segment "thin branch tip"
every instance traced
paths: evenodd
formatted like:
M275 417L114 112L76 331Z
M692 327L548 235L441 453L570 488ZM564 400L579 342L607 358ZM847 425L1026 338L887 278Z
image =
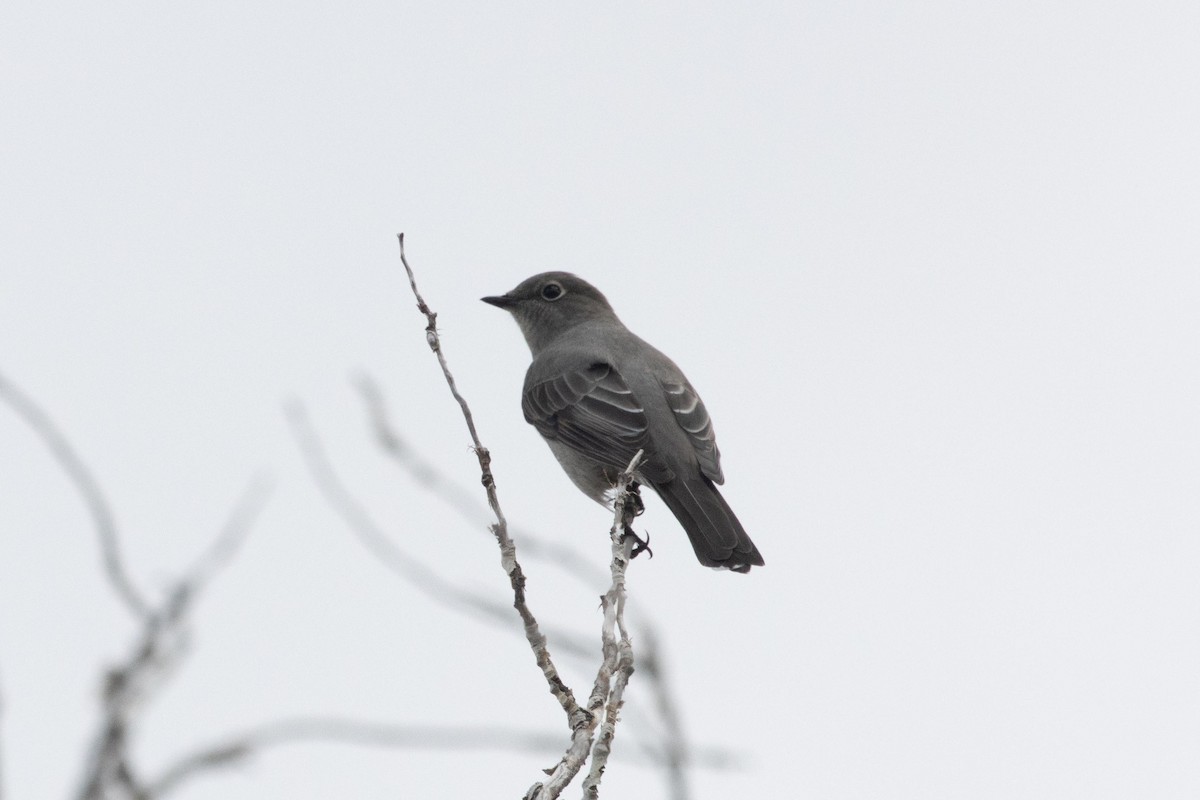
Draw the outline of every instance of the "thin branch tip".
M624 618L625 599L625 576L633 546L633 539L622 535L637 514L637 505L628 498L636 496L636 472L644 454L640 449L619 477L616 488L610 569L611 585L603 599L602 649L603 657L585 707L580 705L560 676L547 649L545 638L526 602L524 574L498 500L494 478L490 469L491 453L480 441L468 403L459 391L440 344L436 316L419 292L413 271L405 256L403 234L399 236L400 256L419 310L427 317L426 340L436 356L451 394L460 406L480 468L480 477L496 522L490 526L501 552L501 564L509 579L515 607L523 623L526 637L550 690L564 710L573 733L566 752L545 783L534 784L525 796L539 800L554 800L580 772L589 757L592 765L583 783L584 797L598 797L600 779L607 765L625 689L634 668L633 652Z

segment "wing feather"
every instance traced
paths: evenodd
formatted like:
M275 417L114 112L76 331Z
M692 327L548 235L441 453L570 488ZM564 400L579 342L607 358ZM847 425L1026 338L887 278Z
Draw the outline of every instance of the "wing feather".
M648 423L644 409L616 370L610 364L599 362L581 370L571 370L526 387L522 401L524 416L546 438L560 441L596 461L622 470L638 450L648 447Z
M698 394L685 379L682 383L666 382L662 383L667 402L680 426L688 435L695 450L703 474L716 483L721 484L724 480L720 464L720 454L715 441L715 433L707 411Z

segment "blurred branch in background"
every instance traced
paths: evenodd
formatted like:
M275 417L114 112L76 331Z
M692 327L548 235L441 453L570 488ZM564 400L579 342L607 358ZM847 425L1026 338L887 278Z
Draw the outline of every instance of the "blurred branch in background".
M360 374L353 381L362 396L368 418L379 447L415 480L465 519L473 524L485 523L487 507L478 501L472 491L442 472L408 443L391 422L386 402L378 383L370 375ZM511 525L513 539L519 540L524 553L575 576L587 586L600 586L607 578L603 570L580 553L578 549L549 540L521 527Z
M270 492L269 481L261 477L250 482L212 543L170 586L159 603L151 605L133 587L121 558L112 508L93 477L64 436L35 402L0 374L0 398L13 407L43 441L71 479L89 507L102 551L104 572L111 589L141 623L127 659L107 669L103 678L101 718L92 739L77 795L82 800L157 800L156 789L143 783L133 762L130 743L137 723L148 710L155 691L163 687L187 652L189 615L196 600L221 569L228 565L249 533ZM256 747L274 743L266 737L260 742L243 740L240 752L243 756ZM176 769L168 786L177 787L189 771ZM196 756L187 756L178 763L196 762Z
M123 562L115 518L108 501L91 472L59 429L36 403L0 373L0 396L37 434L75 486L90 511L101 552L104 573L115 595L140 622L140 629L125 661L106 670L101 693L102 713L92 740L77 796L83 800L104 800L108 798L152 799L155 795L142 784L130 754L130 740L139 717L147 711L152 694L163 686L185 654L188 643L188 623L193 604L216 574L232 560L269 495L269 482L260 477L250 483L214 541L170 587L160 602L152 606L135 587Z
M269 493L269 483L260 477L251 482L235 506L227 522L214 542L170 588L161 604L150 609L127 659L107 672L102 693L102 717L92 740L91 750L77 796L82 800L103 800L107 798L152 798L133 766L130 751L130 739L139 716L144 713L154 692L163 686L187 651L189 615L195 601L220 569L228 564L248 534Z
M661 756L670 800L687 800L690 796L687 767L690 762L690 751L661 652L657 629L650 625L641 625L639 629L640 670L649 677L658 712L664 727ZM706 758L701 763L712 764Z
M302 405L293 400L287 404L285 411L301 453L317 487L350 530L369 552L389 569L433 600L511 630L513 621L511 612L506 605L452 584L394 542L370 516L363 503L353 496L334 468ZM596 648L578 637L564 631L555 634L564 649L580 656L591 656Z
M466 751L493 750L547 754L558 747L558 736L504 727L462 727L438 725L408 725L370 722L333 718L298 718L281 721L258 727L197 750L168 769L149 785L151 796L158 800L165 797L187 779L206 771L230 766L267 747L314 742L419 750Z
M144 621L152 613L146 601L127 575L122 561L117 528L114 515L95 478L77 455L74 449L42 409L0 372L0 396L30 427L43 441L52 455L77 488L91 514L100 545L106 577L118 598L132 614Z
M235 766L267 749L280 746L329 743L395 749L453 751L494 751L551 754L561 748L561 737L557 735L500 726L405 725L338 718L321 718L313 717L282 720L250 729L197 749L168 768L147 785L148 796L156 800L162 800L187 782L208 772ZM724 751L703 750L696 754L699 766L712 769L732 769L741 766ZM631 757L631 763L653 765L658 763L657 753Z

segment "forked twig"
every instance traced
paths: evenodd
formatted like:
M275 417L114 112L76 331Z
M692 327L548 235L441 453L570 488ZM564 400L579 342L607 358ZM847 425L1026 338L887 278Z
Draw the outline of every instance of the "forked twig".
M584 797L597 797L600 779L610 753L618 713L623 702L623 691L633 670L633 654L624 621L625 591L625 576L634 543L626 533L636 514L632 486L636 469L644 453L639 450L619 478L614 499L614 523L610 533L612 552L610 567L612 584L601 600L604 616L601 635L603 656L588 703L589 724L575 729L569 749L539 791L532 790L525 796L534 800L557 797L577 774L590 754L593 764L584 783ZM595 739L595 730L603 714L599 739Z
M586 709L580 707L569 687L562 681L546 647L546 642L525 600L525 576L516 558L516 549L507 529L507 522L499 506L494 479L490 469L491 456L479 439L468 404L459 391L447 365L437 329L436 313L431 310L418 290L413 272L406 258L403 233L398 235L400 256L419 309L426 319L426 342L435 354L451 392L461 408L479 461L482 482L496 520L491 529L501 549L501 562L514 591L514 605L523 621L527 638L552 692L566 712L573 735L567 752L550 774L548 782L534 784L524 796L532 800L554 800L578 773L590 751L595 763L584 787L588 797L595 797L610 748L624 689L633 668L632 652L623 618L625 598L624 580L633 544L625 535L635 513L633 504L628 502L633 476L643 453L637 453L619 482L614 506L612 585L603 599L604 619L602 638L604 658L597 675ZM593 748L593 736L602 710L604 718L599 740Z

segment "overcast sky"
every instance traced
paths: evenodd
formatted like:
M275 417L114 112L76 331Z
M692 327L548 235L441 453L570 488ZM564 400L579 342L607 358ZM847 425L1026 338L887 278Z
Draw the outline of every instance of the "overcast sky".
M285 716L323 714L401 723L517 726L567 736L562 716L520 636L435 603L370 557L319 495L288 429L284 401L301 400L344 478L393 540L457 583L506 602L506 581L482 522L458 518L378 451L350 377L375 375L404 436L440 469L474 488L477 468L399 269L395 233L401 232L487 446L509 520L606 566L608 515L572 487L518 407L528 352L511 318L479 301L545 269L570 269L601 287L628 326L677 360L706 400L724 457L725 493L767 561L745 577L700 568L676 522L655 498L642 520L656 551L630 568L631 610L657 622L690 742L737 752L741 769L691 771L693 798L1180 798L1200 796L1200 128L1200 5L1178 2L655 4L316 3L70 3L9 1L0 30L0 371L44 405L94 471L116 512L132 580L153 597L209 542L245 484L265 470L276 487L244 550L198 606L189 659L147 712L134 749L147 773L224 732ZM81 772L103 666L124 655L136 630L102 579L88 510L40 441L7 406L0 406L0 754L6 800L69 797ZM283 746L240 768L193 781L177 798L519 797L556 754L469 753L309 744ZM654 699L635 673L602 797L665 798L660 773L625 759L653 728ZM546 622L597 638L600 591L531 559L529 603ZM595 664L566 661L567 681L585 695Z

